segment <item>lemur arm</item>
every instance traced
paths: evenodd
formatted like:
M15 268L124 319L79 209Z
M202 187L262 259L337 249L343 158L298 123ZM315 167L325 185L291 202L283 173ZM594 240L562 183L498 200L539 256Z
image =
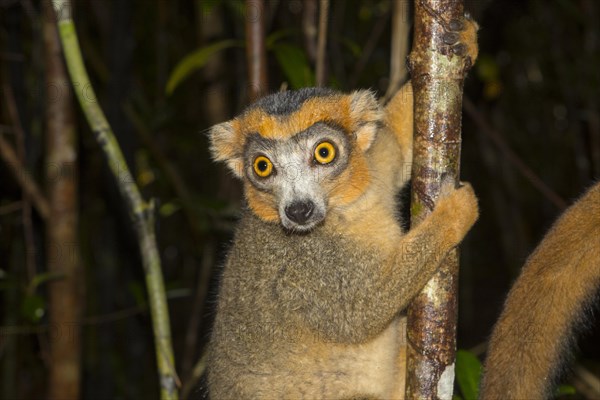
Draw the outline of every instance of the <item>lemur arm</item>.
M292 315L302 320L301 326L309 326L319 338L338 343L362 343L381 332L400 310L404 309L412 298L426 283L437 269L444 256L461 241L477 218L478 212L476 199L470 186L465 185L439 200L432 214L402 237L394 252L387 256L378 256L377 249L351 248L347 243L344 252L348 255L343 260L327 260L327 249L310 249L307 254L321 254L322 258L314 262L300 259L302 254L294 255L297 259L287 265L275 284L276 302L284 307L281 315ZM308 275L312 279L304 279Z

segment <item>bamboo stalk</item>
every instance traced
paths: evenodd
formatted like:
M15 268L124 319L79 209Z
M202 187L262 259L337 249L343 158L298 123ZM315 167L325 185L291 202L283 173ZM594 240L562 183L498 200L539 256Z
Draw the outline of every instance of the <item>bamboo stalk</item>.
M89 124L108 161L109 167L117 182L120 191L127 204L138 239L145 274L154 335L161 399L173 400L178 398L178 387L180 383L176 373L172 345L168 310L154 228L155 205L153 201L148 202L143 199L135 183L111 128L97 101L83 62L74 23L71 16L71 4L69 0L54 0L53 5L57 16L60 36L64 54L75 92Z

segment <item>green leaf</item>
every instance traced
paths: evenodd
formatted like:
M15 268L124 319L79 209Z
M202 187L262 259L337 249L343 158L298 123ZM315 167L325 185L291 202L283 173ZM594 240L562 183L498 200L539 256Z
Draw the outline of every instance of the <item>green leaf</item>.
M208 16L211 12L212 13L214 8L222 3L222 0L198 0L197 2L198 4L201 8L201 12L202 12L204 16Z
M577 393L575 388L573 386L569 385L561 385L556 389L555 393L555 397L563 396L568 395L574 395Z
M180 205L173 201L172 201L161 205L159 212L162 217L166 218L172 215L181 209Z
M245 18L247 18L246 9L246 5L244 1L245 0L229 0L224 3L234 16L238 17L243 22L245 22Z
M35 292L39 286L47 282L53 280L65 278L65 274L61 272L47 272L45 273L37 274L33 277L29 283L28 288L28 292L31 293Z
M351 52L354 57L358 59L360 56L362 52L360 45L348 38L344 37L340 37L339 40L341 44Z
M485 54L479 55L476 65L476 72L478 76L483 82L498 81L500 76L500 68L494 58Z
M265 41L265 47L269 50L273 49L277 41L292 34L295 31L292 29L283 29L285 30L281 30L271 33L273 34L268 35Z
M239 42L235 40L223 40L198 49L184 57L175 67L168 80L166 87L166 94L171 95L176 88L188 77L195 71L200 69L206 65L213 55L225 49L239 45Z
M297 46L286 44L273 44L273 50L278 61L292 89L296 89L309 86L314 86L315 82L315 78L305 53Z
M21 307L21 311L23 316L30 321L35 323L40 321L43 316L44 316L46 307L44 298L38 295L34 294L26 297L23 302Z
M457 352L456 363L456 374L458 385L464 399L467 400L478 400L479 388L481 378L482 370L481 364L477 357L472 353L464 350L460 350Z
M147 301L145 288L143 284L138 281L133 281L128 284L128 288L130 292L133 296L135 300L137 306L144 307L147 305Z

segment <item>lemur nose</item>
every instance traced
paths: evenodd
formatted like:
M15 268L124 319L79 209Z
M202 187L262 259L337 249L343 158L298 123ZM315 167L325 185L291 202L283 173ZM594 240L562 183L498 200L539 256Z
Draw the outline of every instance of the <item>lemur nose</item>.
M305 224L308 220L312 214L314 209L315 205L312 201L298 201L294 202L285 208L285 213L288 218L292 221L301 225Z

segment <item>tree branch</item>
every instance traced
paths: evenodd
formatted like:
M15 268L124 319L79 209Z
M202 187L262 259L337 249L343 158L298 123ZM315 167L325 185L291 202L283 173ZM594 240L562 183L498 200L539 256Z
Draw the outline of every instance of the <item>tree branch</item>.
M324 86L326 82L326 46L328 25L329 5L329 0L320 0L319 9L319 20L318 43L316 62L316 85L320 87Z
M80 105L93 132L107 159L109 167L115 178L120 192L127 204L138 239L145 274L154 335L161 399L178 399L177 388L180 384L175 368L168 311L159 255L156 242L154 227L155 206L153 201L147 202L143 199L135 183L111 128L102 110L99 106L83 62L74 23L71 17L71 5L69 0L54 0L53 5L57 15L61 41L68 68Z
M406 64L406 59L408 55L410 46L409 39L409 30L410 26L409 13L409 0L395 0L393 4L391 48L390 63L390 79L387 91L384 97L384 103L392 98L406 80L408 75L408 70Z
M249 77L250 101L255 100L268 90L266 46L265 41L265 21L266 17L264 0L246 0L246 11L245 15L246 27L246 49Z
M477 125L480 131L491 139L491 140L500 150L506 157L510 163L514 165L521 174L538 190L551 202L560 210L564 210L567 206L567 202L548 186L543 181L508 145L501 135L491 127L483 115L477 109L470 99L464 96L464 110Z
M81 393L82 356L81 335L81 316L84 298L83 284L85 280L82 272L78 241L79 215L77 160L78 156L77 141L72 94L69 90L59 97L50 92L46 93L45 128L46 150L46 187L48 199L50 203L50 214L46 224L46 265L49 273L64 276L48 283L49 307L49 322L56 326L71 325L69 340L49 340L49 363L48 398L79 398ZM68 87L68 75L63 62L53 8L49 2L42 2L42 27L44 46L44 56L46 87Z
M42 193L38 186L19 159L13 147L7 142L1 134L0 136L0 156L5 162L13 176L24 192L28 195L39 214L43 219L47 219L50 213L50 208L48 202Z
M413 152L411 219L411 227L418 225L432 210L439 195L442 179L449 175L458 181L460 161L462 98L463 79L471 61L469 56L455 51L446 44L448 27L460 25L449 21L463 21L463 1L425 0L415 0L415 34L410 60L415 103L415 132ZM457 251L452 251L441 264L439 270L412 302L408 310L408 326L407 399L452 399L456 340L458 262Z

